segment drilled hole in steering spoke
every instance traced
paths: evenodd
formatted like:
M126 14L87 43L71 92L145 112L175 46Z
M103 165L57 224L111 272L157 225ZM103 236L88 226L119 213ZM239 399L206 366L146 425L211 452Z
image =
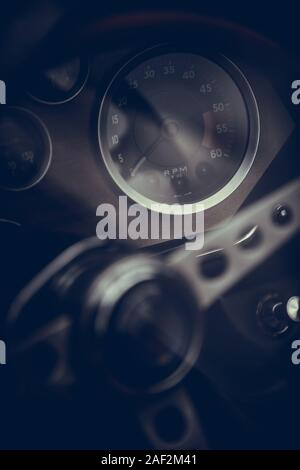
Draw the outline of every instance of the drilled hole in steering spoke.
M222 276L226 271L228 267L228 260L225 254L222 250L217 251L206 255L200 262L200 271L203 276L208 279L213 279Z
M158 412L155 418L154 423L156 432L159 438L163 441L169 444L181 441L184 437L187 432L188 426L187 419L184 415L180 409L174 406L168 406Z

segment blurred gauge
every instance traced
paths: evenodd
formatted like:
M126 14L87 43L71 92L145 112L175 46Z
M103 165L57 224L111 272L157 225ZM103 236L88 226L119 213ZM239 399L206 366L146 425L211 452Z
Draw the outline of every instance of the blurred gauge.
M49 135L45 127L39 119L30 112L22 109L5 106L0 106L0 188L8 190L22 190L30 188L39 182L46 173L49 167L51 159L51 143Z
M34 72L28 80L29 84L28 89L29 94L35 99L43 103L50 104L61 104L71 100L82 90L87 80L89 68L88 60L85 58L75 58L68 62L54 68Z
M104 161L111 175L120 188L135 201L147 207L156 203L185 205L187 212L197 211L197 203L203 203L206 209L217 204L230 195L240 184L248 172L254 160L259 136L259 119L255 99L249 85L237 67L224 57L205 57L198 54L163 46L151 49L137 56L123 67L111 82L102 103L99 120L99 142ZM171 208L166 206L162 211L168 212Z

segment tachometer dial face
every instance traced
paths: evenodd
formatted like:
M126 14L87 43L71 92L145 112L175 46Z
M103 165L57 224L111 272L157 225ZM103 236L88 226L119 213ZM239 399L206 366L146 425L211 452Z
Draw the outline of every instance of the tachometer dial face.
M237 68L228 60L222 57L212 59L195 53L185 52L174 52L165 48L156 48L141 54L125 65L112 81L102 103L99 120L99 136L100 146L105 163L111 175L120 188L135 201L149 208L155 203L166 204L164 212L168 212L170 204L188 205L191 213L197 209L197 204L203 203L205 208L211 207L227 197L243 180L250 168L254 158L259 134L258 115L254 97L248 84Z

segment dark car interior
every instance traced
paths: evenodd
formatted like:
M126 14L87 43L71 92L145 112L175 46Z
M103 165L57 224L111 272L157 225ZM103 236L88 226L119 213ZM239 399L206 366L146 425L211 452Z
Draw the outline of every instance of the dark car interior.
M295 94L300 86L299 12L293 4L241 3L189 1L31 1L12 0L0 8L0 79L6 84L6 104L0 106L0 222L1 258L0 339L6 342L6 365L0 365L1 422L0 449L298 449L300 368L292 357L300 346L300 259L299 255L300 199L300 111ZM198 252L185 250L186 237L169 236L99 239L100 204L118 207L121 196L150 210L153 203L162 204L167 215L173 203L196 214L204 206L204 245ZM124 221L118 217L117 232Z

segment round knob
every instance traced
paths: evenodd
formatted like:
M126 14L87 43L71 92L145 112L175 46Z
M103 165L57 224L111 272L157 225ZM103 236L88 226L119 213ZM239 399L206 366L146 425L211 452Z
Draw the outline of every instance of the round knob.
M287 313L290 319L295 322L300 322L300 297L298 296L294 296L290 298L287 303L286 308Z
M257 314L259 323L266 333L270 334L272 336L277 336L282 334L287 331L289 325L287 316L286 311L285 302L281 299L279 295L275 294L271 294L263 298L260 302L257 309Z

